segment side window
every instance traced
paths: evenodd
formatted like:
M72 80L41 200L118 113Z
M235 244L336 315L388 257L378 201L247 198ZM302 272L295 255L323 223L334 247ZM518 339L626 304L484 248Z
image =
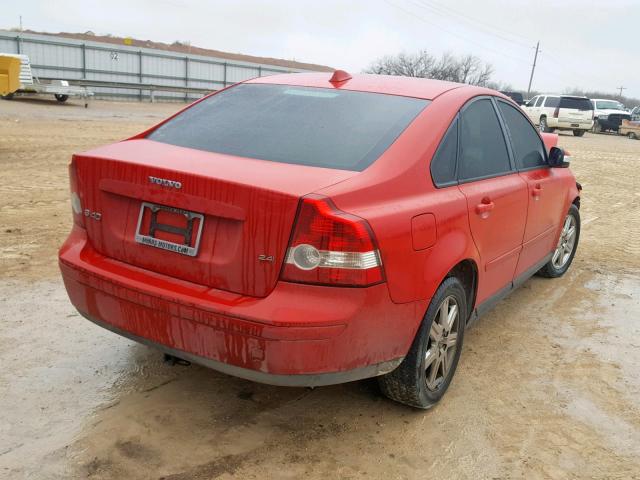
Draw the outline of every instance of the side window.
M459 176L460 180L467 180L498 175L511 171L510 162L506 144L498 117L490 99L480 99L470 104L462 111L460 135L460 149Z
M512 142L516 164L519 169L523 169L539 167L546 165L544 146L540 137L534 128L519 110L503 101L498 101L499 108L502 115Z
M456 183L456 163L458 143L458 119L456 118L449 127L438 147L431 162L431 173L435 186L445 186Z
M543 101L546 98L543 96L539 96L537 100L535 106L537 107L541 106Z
M538 99L538 97L536 96L528 101L526 106L530 107L534 107L536 102Z
M560 98L558 97L547 97L545 103L544 107L554 108L558 107L560 103Z

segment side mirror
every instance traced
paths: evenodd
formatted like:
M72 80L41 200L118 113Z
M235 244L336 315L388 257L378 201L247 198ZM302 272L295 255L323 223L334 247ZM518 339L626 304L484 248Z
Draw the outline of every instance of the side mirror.
M548 159L549 165L553 168L565 168L569 167L570 163L568 160L568 156L563 149L556 147L552 147L549 153Z

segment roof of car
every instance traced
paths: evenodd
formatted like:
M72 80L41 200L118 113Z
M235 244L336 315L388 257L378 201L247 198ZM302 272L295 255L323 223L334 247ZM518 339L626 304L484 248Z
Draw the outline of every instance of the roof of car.
M444 93L453 89L470 86L457 83L421 78L385 75L355 74L347 81L330 83L332 73L315 72L313 73L302 73L274 75L252 79L245 83L278 84L313 87L332 88L407 96L432 100Z

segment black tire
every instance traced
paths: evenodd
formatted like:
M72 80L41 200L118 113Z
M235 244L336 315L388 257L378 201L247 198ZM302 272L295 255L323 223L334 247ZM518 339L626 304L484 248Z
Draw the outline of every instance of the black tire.
M6 95L2 95L1 98L5 100L10 100L14 98L14 93L10 93Z
M592 128L592 131L595 133L600 133L602 132L602 128L598 120L599 119L594 119L594 124Z
M573 130L573 132L574 136L579 137L580 137L584 136L585 132L585 130L579 129L575 129L577 130Z
M55 94L54 96L58 102L63 103L67 101L69 97L68 95L60 94Z
M382 391L387 397L404 404L423 409L429 408L438 402L443 396L450 384L458 363L463 344L465 326L468 316L467 295L461 281L455 277L448 277L437 290L429 306L408 353L401 364L393 372L377 378ZM445 300L451 302L452 298L458 306L457 334L455 349L448 358L449 367L447 373L438 379L437 388L431 390L427 385L427 368L431 372L431 367L425 368L425 356L430 348L440 351L439 344L435 344L430 335L433 322L438 317L440 308ZM436 364L436 375L443 370L442 364L437 360L431 364ZM446 341L446 335L442 338Z
M556 130L554 128L550 128L548 125L547 120L545 116L544 116L540 118L539 127L541 132L548 133L552 133Z
M637 137L635 133L633 132L629 132L627 135L629 139L636 139Z
M572 245L570 253L565 262L560 265L554 262L555 256L559 249L563 241L563 233L562 231L559 239L558 246L554 252L553 256L548 263L537 272L540 276L548 278L556 278L564 275L569 268L572 262L578 247L580 235L580 216L578 208L572 204L565 218L565 223L570 215L572 216L575 222L575 240Z

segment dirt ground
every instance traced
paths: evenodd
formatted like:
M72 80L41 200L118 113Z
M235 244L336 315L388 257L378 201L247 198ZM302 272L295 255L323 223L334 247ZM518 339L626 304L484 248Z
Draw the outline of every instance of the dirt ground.
M553 280L533 278L469 330L457 374L443 402L429 411L415 411L381 397L374 380L312 390L272 387L233 378L196 366L165 366L159 353L94 326L77 315L67 299L56 267L56 251L71 226L66 167L72 152L121 139L138 132L179 108L178 104L144 104L93 102L89 108L40 100L0 101L0 363L0 478L179 479L277 478L344 479L490 478L495 479L640 478L640 142L610 135L562 136L559 143L573 153L572 168L583 185L581 242L575 262L565 278Z

